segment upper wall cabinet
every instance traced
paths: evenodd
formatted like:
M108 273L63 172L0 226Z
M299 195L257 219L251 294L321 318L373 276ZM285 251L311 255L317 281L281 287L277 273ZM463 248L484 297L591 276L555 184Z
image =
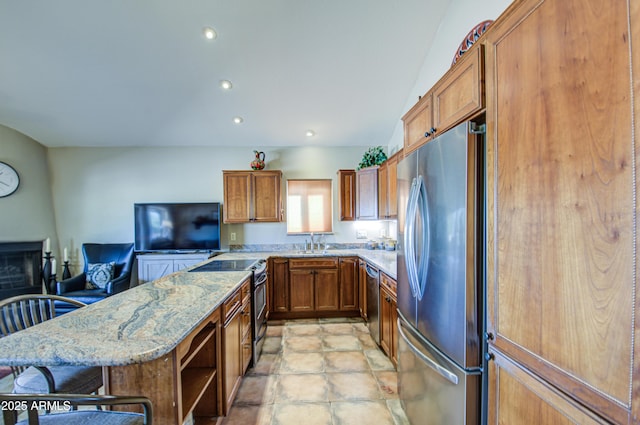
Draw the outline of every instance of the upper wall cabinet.
M338 189L339 195L338 199L339 207L340 221L352 221L356 219L356 170L338 170Z
M402 150L393 155L381 165L378 171L378 200L379 204L378 209L380 219L392 219L397 218L397 166L399 161L402 157Z
M278 170L271 170L267 171L223 171L224 190L223 223L271 222L277 222L282 221L283 213L282 209L281 190L282 172Z
M441 78L431 90L421 97L417 104L407 112L403 118L404 130L404 151L405 155L416 149L433 138L484 108L484 95L483 91L484 73L484 52L482 44L476 44Z
M361 169L356 172L356 216L357 220L377 220L379 217L378 206L378 172L379 166L373 166Z

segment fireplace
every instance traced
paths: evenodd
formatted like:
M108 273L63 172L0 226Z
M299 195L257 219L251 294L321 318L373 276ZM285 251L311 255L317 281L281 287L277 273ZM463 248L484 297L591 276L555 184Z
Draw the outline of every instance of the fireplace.
M42 292L41 266L42 260L42 242L10 242L0 243L0 300L18 295Z

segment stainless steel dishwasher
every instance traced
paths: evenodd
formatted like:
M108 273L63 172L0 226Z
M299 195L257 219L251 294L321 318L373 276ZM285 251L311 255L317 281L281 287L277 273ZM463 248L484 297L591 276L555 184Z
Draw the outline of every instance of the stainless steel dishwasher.
M368 326L372 337L378 345L380 342L379 313L379 270L373 267L367 263L365 267L366 267L367 278L366 282L367 296L367 306Z

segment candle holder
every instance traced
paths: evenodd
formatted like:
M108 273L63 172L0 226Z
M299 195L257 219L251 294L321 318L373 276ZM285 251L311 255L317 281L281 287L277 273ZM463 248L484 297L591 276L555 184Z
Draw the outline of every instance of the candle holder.
M51 261L53 257L49 251L46 251L44 257L44 262L42 270L42 276L41 276L44 286L45 293L50 294L51 292L49 284L50 284L50 279L52 272L52 265Z
M65 259L63 267L63 271L62 278L63 280L71 278L70 268L69 267L69 261Z
M55 271L52 271L54 272L50 275L48 287L50 291L51 294L56 294L56 286L57 280Z

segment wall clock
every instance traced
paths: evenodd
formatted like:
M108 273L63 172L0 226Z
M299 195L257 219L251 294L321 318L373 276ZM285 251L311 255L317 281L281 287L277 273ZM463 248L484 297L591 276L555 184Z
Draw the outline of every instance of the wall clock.
M19 185L19 176L17 172L13 167L6 163L0 161L0 197L6 197L14 193L17 189Z

